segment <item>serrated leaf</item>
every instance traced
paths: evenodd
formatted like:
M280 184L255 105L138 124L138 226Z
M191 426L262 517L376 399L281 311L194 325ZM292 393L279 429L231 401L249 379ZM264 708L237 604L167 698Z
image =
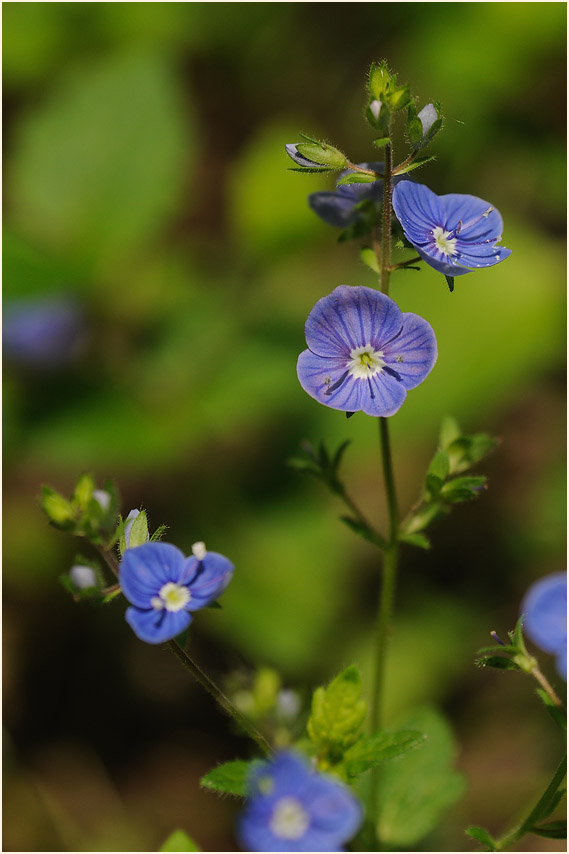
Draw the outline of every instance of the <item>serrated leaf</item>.
M202 850L197 845L185 831L181 829L177 829L172 832L165 841L160 848L160 852L198 852Z
M356 173L352 173L343 177L336 182L336 186L340 186L354 184L371 183L380 179L375 175L373 176L358 172Z
M463 776L454 770L455 742L449 726L444 718L435 709L424 709L400 722L402 727L424 733L426 737L425 743L417 750L410 751L395 762L383 765L379 783L379 810L378 835L387 849L395 848L409 850L439 823L441 813L453 804L464 792L465 784Z
M542 837L554 839L563 839L567 838L567 822L564 820L559 820L550 822L544 825L536 825L531 828L530 832Z
M361 675L357 667L352 665L339 674L326 688L322 687L317 688L313 695L311 713L307 726L307 732L313 742L327 749L344 749L354 742L366 716L366 704L362 697Z
M465 833L486 847L488 850L493 851L497 850L495 841L489 832L483 828L475 826L471 826L465 830Z
M417 158L412 162L398 169L394 170L394 175L400 175L411 171L424 165L428 162L436 159L435 155L430 155Z
M363 262L373 271L379 275L380 269L379 264L376 253L372 248L365 247L360 250L360 257Z
M398 538L400 542L403 542L428 551L431 547L431 542L423 533L414 533L400 534Z
M240 760L234 760L221 765L206 774L200 781L201 786L220 793L242 797L246 797L246 782L251 762Z
M396 758L421 745L426 738L421 732L406 730L392 731L384 730L374 734L373 736L361 735L357 742L345 751L342 765L348 779L356 777L380 763Z
M477 666L482 668L489 667L496 669L507 670L520 670L521 668L511 659L504 656L485 656L475 660Z

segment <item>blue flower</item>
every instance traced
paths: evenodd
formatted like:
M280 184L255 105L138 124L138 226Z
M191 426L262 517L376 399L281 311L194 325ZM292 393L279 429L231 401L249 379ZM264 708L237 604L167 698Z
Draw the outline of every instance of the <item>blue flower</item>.
M311 208L324 222L335 227L346 228L359 222L364 222L366 218L366 213L361 203L367 201L378 211L382 203L383 183L379 178L377 181L337 186L334 191L322 191L313 193L308 196L308 201ZM383 172L384 164L379 162L357 164L361 167L379 172ZM354 174L354 170L345 170L339 174L338 180L350 174Z
M248 779L249 800L238 824L239 837L246 851L314 852L319 851L341 851L343 844L353 837L362 822L362 809L360 803L346 786L335 780L316 772L299 756L290 752L282 752L271 763L265 762L254 767Z
M507 258L512 251L496 244L502 239L503 222L499 212L487 202L472 195L452 194L438 196L426 186L405 180L398 183L393 192L393 208L407 239L430 266L447 276L452 277L468 273L474 269L492 266Z
M319 300L310 312L305 325L305 332L308 349L299 355L297 373L301 385L307 393L324 405L348 412L362 411L371 416L390 416L403 405L408 390L417 387L430 372L437 358L437 347L434 333L430 325L416 314L402 312L393 300L376 290L364 287L339 286L330 295Z
M74 300L61 297L22 299L8 302L4 309L4 319L2 336L4 353L13 360L42 370L61 366L77 355L82 346L83 330L83 319L79 306Z
M149 542L125 551L120 565L119 580L122 591L131 605L126 612L126 620L140 639L149 643L158 644L174 638L186 629L192 621L191 612L204 608L218 597L230 582L235 567L225 556L212 552L207 552L203 543L194 543L192 556L188 558L175 546L159 542Z
M530 587L522 603L521 612L524 616L523 627L528 636L534 644L546 652L555 655L557 670L563 678L567 680L567 573L560 572L549 575L539 580Z

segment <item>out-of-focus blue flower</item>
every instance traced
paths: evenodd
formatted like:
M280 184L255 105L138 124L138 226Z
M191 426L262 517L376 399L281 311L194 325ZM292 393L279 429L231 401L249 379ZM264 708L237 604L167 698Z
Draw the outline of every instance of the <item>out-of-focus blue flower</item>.
M305 325L305 332L308 349L300 354L297 367L299 381L306 392L325 406L349 412L362 411L371 416L390 416L400 408L406 397L407 391L419 385L430 372L437 358L437 345L433 330L425 320L413 313L402 313L394 301L376 290L364 287L339 286L330 295L319 300L310 312Z
M567 680L567 573L560 572L549 575L539 580L530 587L522 603L521 612L524 617L523 628L532 642L546 652L555 655L557 670L563 678Z
M324 222L335 227L344 228L366 220L366 211L359 207L362 202L370 202L378 212L382 201L383 183L379 178L377 181L336 186L336 190L328 191L320 191L308 195L309 206ZM363 168L370 169L377 172L383 172L384 164L379 162L357 164ZM338 181L349 174L354 174L354 170L345 170L339 174Z
M195 543L192 557L187 557L175 546L159 542L149 542L125 551L119 568L119 580L122 591L131 605L126 612L126 620L140 639L149 643L158 644L174 638L186 629L192 621L191 612L204 608L212 602L225 590L231 579L234 569L233 564L223 555L206 551L203 543Z
M16 361L39 368L48 368L63 364L75 355L80 344L83 331L82 326L82 316L78 306L74 301L62 297L38 299L21 299L6 303L3 312L3 349L6 356Z
M398 183L393 192L393 208L407 238L426 262L435 269L447 276L452 277L468 273L475 269L493 266L511 255L511 250L497 245L502 238L503 223L499 212L487 202L472 195L452 194L438 196L427 187L412 181L405 180Z
M238 830L241 843L247 851L288 851L311 852L344 850L342 846L356 834L363 816L361 805L349 789L338 781L316 772L299 756L290 752L282 752L271 763L266 762L256 766L251 772L248 781L249 799L239 821Z

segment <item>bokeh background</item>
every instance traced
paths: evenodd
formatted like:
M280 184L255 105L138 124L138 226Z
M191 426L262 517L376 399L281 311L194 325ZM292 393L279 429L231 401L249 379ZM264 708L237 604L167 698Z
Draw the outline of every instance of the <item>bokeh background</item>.
M198 538L232 558L238 568L220 611L202 612L191 629L190 649L219 680L261 665L276 667L306 701L312 688L355 660L367 673L378 578L378 554L335 520L342 508L316 482L286 467L302 439L353 440L343 467L350 490L373 519L384 518L375 422L359 414L351 419L320 406L301 391L294 372L306 315L316 300L341 283L374 286L374 275L360 263L355 245L336 244L337 233L310 213L305 195L331 185L330 177L290 173L284 147L303 131L330 139L357 162L375 156L362 114L366 70L373 59L386 58L420 100L441 100L447 124L434 145L438 160L413 175L437 192L469 192L491 201L505 217L504 244L514 251L505 264L458 279L454 294L431 268L395 274L391 293L402 307L427 317L437 332L440 356L433 373L390 421L402 508L416 499L443 415L454 414L467 432L487 429L503 441L485 467L491 487L478 502L460 508L433 529L433 551L404 550L389 673L388 720L428 702L444 710L453 727L467 790L437 830L420 843L423 850L475 850L462 829L473 822L503 832L541 792L557 761L558 736L526 680L516 674L478 671L472 661L491 630L512 629L524 591L536 578L565 568L565 3L144 3L6 3L3 7L5 129L4 300L4 850L156 850L171 830L183 826L205 850L234 850L235 803L197 789L200 776L218 762L249 755L250 749L165 650L141 644L126 625L121 601L99 610L75 604L57 581L72 563L79 545L48 526L35 500L42 482L69 494L80 472L117 480L124 510L145 506L153 528L165 522L169 539L187 551ZM561 844L531 837L520 850L561 850ZM547 658L544 670L563 688Z

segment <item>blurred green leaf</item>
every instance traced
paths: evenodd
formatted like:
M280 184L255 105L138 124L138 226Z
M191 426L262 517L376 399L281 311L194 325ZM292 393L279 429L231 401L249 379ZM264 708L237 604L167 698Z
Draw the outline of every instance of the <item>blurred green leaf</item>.
M200 781L200 785L204 787L220 793L233 795L241 797L246 797L246 783L247 777L251 763L246 761L238 760L234 760L221 765L206 774Z
M53 90L47 100L28 115L19 128L18 141L11 158L12 174L9 186L14 216L23 234L35 238L39 245L61 249L90 269L106 270L130 257L148 241L156 237L181 198L180 176L191 148L187 111L167 60L156 55L135 53L102 58L84 67L71 69Z
M418 533L403 533L399 535L399 541L412 545L425 550L429 550L431 548L431 544L428 538L424 534Z
M316 744L331 750L342 749L353 743L366 715L366 704L362 697L361 675L357 667L352 665L332 680L326 688L320 686L313 693L311 714L307 726L307 730L310 737Z
M177 829L170 834L160 848L160 852L197 852L202 850L197 845L185 831L180 829Z
M545 838L558 839L567 839L567 822L564 820L559 820L557 821L553 821L543 825L536 825L532 827L530 832Z
M448 481L441 487L440 494L442 500L453 503L457 503L470 500L476 498L486 486L486 476L470 476L455 478Z
M476 826L471 826L464 831L469 836L482 844L488 851L496 851L496 845L495 841L489 832L483 828Z
M427 738L420 750L410 752L396 762L386 764L382 770L379 786L379 815L378 832L385 845L400 848L411 846L428 834L438 824L442 812L452 805L464 792L465 780L453 767L455 748L454 738L447 722L439 712L433 709L424 709L399 722L401 726L424 733Z
M372 270L379 275L380 269L378 260L376 254L373 249L369 248L362 248L360 251L360 256L362 261Z
M401 756L410 750L421 746L425 739L423 734L416 731L402 730L394 731L382 730L371 736L362 734L355 743L345 751L341 767L345 772L348 779L354 778L381 763Z
M484 656L476 660L476 665L482 668L488 667L496 669L507 670L520 670L520 666L511 659L504 656Z

